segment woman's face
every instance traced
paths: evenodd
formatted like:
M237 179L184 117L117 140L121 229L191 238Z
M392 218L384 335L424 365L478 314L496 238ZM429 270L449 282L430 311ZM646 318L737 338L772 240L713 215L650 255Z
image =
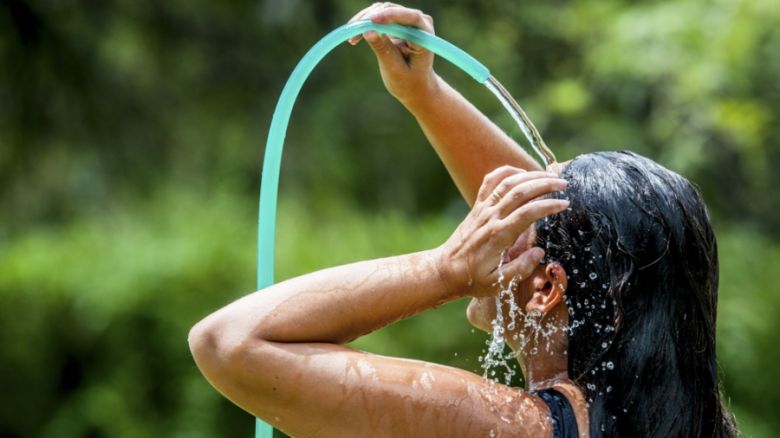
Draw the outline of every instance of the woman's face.
M495 298L499 291L497 290L496 295L492 295L478 298L472 298L467 310L467 318L473 326L487 332L492 332L492 322L496 317L496 305ZM526 278L516 283L512 291L515 302L522 311L526 311L525 307L532 295L534 279L536 275L531 275ZM513 246L508 250L506 255L510 260L530 248L534 246L536 238L535 228L531 226L520 235ZM502 288L507 287L512 279L507 277L503 283ZM504 314L504 321L510 321L509 314ZM502 307L507 313L509 306L502 305ZM544 266L540 265L537 270L544 271Z
M492 332L492 322L496 316L496 308L495 295L472 299L467 309L467 318L473 326L488 333ZM513 290L514 301L520 309L525 312L527 304L533 295L534 287L534 280L540 272L544 272L546 266L540 265L534 273L516 284ZM507 258L512 259L535 245L536 241L535 227L532 225L520 235L513 246L507 252ZM560 175L571 160L560 163L551 163L546 170ZM506 287L511 279L506 279L502 287ZM509 321L508 315L504 315L504 321ZM508 306L504 305L505 312Z

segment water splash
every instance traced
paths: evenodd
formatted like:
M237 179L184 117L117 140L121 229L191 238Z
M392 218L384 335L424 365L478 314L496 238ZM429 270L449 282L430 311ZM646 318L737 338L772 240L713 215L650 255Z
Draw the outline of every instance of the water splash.
M538 355L540 346L545 352L550 352L552 347L551 336L560 329L553 320L541 324L542 314L538 311L524 312L515 299L514 292L519 282L517 277L511 278L507 284L503 270L503 253L497 268L498 278L496 285L499 289L494 300L496 308L496 316L491 322L491 337L486 341L487 349L486 353L478 358L483 370L483 377L489 379L495 383L499 382L498 373L503 372L504 384L509 385L516 374L515 363L518 353L511 351L505 354L507 330L512 333L512 340L517 342L517 351L524 351L530 355ZM526 350L530 342L532 347Z
M504 321L504 303L508 306L507 311L509 319L507 326L512 331L516 325L516 319L519 312L512 291L516 284L516 279L512 278L507 286L503 285L505 279L503 268L504 255L502 252L497 269L498 274L497 284L499 291L495 298L496 316L491 323L491 338L487 341L488 349L484 356L479 358L482 363L483 377L497 382L497 370L503 371L504 384L509 385L516 372L512 362L516 356L512 353L504 354L506 345Z

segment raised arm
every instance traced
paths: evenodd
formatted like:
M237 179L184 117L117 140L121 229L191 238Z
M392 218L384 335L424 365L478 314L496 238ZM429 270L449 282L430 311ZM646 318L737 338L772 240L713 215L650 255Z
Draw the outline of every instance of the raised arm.
M518 410L518 403L528 399L530 408L536 403L524 392L499 385L491 386L474 374L461 370L422 362L378 356L345 348L341 344L389 323L465 295L479 296L494 293L497 280L496 266L503 251L512 244L516 236L536 220L567 208L567 201L535 198L566 186L555 175L503 167L488 175L474 207L449 240L438 248L417 253L337 267L295 278L246 296L208 316L190 331L189 343L197 364L206 378L229 399L246 410L293 435L410 436L425 433L430 436L486 436L493 427L495 432L536 431L545 424L535 409ZM534 247L504 265L505 276L528 275L538 264L544 252ZM506 407L496 410L490 397L500 397ZM501 416L515 419L502 423Z
M434 54L422 48L398 39L369 32L363 37L377 56L383 81L389 92L399 100L416 118L426 136L438 154L467 203L472 206L485 174L505 164L527 170L541 170L539 164L514 141L432 70ZM433 19L418 10L410 9L390 3L377 3L357 14L352 20L370 19L377 23L395 23L413 26L434 34ZM349 43L356 44L362 37L355 37Z

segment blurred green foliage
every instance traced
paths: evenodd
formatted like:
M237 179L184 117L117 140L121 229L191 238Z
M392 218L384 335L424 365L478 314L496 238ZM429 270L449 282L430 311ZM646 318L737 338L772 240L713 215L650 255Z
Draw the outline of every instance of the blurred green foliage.
M262 142L279 92L296 61L325 33L368 4L353 0L269 0L140 2L136 1L73 2L2 0L0 4L0 388L0 436L250 436L253 424L248 416L218 395L197 372L187 350L186 331L198 318L254 288L256 206ZM770 437L780 434L780 351L774 346L780 333L780 297L772 273L780 263L780 172L780 122L780 4L775 0L665 0L661 1L589 0L575 2L462 0L408 2L435 16L437 33L481 59L524 106L560 159L595 150L627 148L651 157L699 184L713 213L720 246L721 265L718 346L725 392L745 436ZM292 118L283 167L278 244L278 278L284 278L329 265L432 247L442 242L467 210L412 118L383 89L370 50L345 46L328 57L307 82ZM355 346L377 352L430 360L475 370L485 337L468 327L462 300L394 325L356 341ZM441 60L435 68L514 137L522 137L489 92Z

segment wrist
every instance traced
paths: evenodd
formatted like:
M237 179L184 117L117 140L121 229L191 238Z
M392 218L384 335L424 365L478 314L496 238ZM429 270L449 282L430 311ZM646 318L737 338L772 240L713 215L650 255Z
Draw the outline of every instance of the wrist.
M460 275L455 263L451 261L448 250L443 245L430 251L430 259L440 284L448 297L456 299L466 295L471 282L468 276Z
M444 81L433 71L419 86L415 87L414 91L405 97L398 99L402 105L408 109L412 114L416 115L430 110L438 99L442 92Z

